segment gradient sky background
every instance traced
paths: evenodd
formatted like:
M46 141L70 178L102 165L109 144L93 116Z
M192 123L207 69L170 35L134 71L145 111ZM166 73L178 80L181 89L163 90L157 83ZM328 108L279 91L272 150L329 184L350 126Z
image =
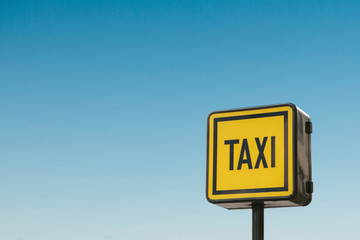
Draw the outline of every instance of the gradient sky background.
M354 239L358 236L360 163L359 145L360 45L360 1L1 1L0 16L0 240L88 240L121 239L128 240L157 239L192 240L251 239L251 210L230 211L208 203L205 197L206 121L209 113L217 110L292 102L309 114L313 122L312 148L314 192L312 203L308 207L265 209L265 236L266 240L293 239Z

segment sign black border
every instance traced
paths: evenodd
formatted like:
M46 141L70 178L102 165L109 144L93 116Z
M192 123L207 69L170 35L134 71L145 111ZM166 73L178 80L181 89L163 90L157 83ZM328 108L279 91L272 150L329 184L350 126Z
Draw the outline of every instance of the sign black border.
M278 112L274 112L255 114L235 116L218 118L214 118L214 132L213 153L213 195L232 194L254 193L267 192L275 192L288 191L288 131L288 111L282 111ZM242 120L247 119L269 117L273 117L276 116L284 116L284 187L270 188L243 189L231 190L216 190L217 180L217 144L218 126L218 122L225 121Z

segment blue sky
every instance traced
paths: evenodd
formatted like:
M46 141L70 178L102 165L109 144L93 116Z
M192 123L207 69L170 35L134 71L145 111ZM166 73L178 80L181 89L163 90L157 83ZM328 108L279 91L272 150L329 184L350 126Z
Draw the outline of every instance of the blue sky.
M251 239L251 210L228 211L207 202L205 194L206 138L206 120L209 113L216 110L292 102L309 114L313 122L312 146L314 191L313 202L306 207L265 210L265 238L272 239L353 239L357 234L359 187L359 129L360 114L358 110L360 87L360 2L354 1L86 1L2 1L0 12L0 145L0 240L24 240L177 239Z

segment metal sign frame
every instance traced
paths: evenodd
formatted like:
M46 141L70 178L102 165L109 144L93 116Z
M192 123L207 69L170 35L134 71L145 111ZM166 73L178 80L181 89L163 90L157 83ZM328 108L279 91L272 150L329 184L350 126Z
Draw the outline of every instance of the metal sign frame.
M207 141L207 159L206 182L206 196L209 202L230 209L239 209L252 208L254 203L264 204L264 208L275 207L306 206L311 202L312 194L311 157L311 140L312 124L309 116L295 105L291 103L272 105L228 110L212 112L208 118ZM284 142L292 148L292 159L285 159L284 168L284 185L283 189L242 189L225 191L217 190L216 166L217 162L217 130L218 123L226 121L234 121L244 119L266 118L272 116L283 116L284 122ZM292 161L293 172L291 181L293 192L288 196L270 196L243 198L227 198L227 197L215 199L213 198L214 194L224 194L224 196L228 196L233 193L236 194L262 192L274 192L281 191L287 188L288 170L286 165L288 161ZM288 128L292 130L292 137L291 141L287 138L288 122L293 125ZM288 157L287 149L284 145L284 158ZM209 145L212 144L213 153L209 153ZM291 113L292 119L288 119L288 113ZM209 172L209 165L211 165L213 171ZM210 133L214 139L209 139ZM230 113L225 117L223 117L225 113ZM284 111L284 106L289 111ZM248 114L244 115L245 110ZM213 154L211 158L209 154ZM208 176L212 174L211 178Z

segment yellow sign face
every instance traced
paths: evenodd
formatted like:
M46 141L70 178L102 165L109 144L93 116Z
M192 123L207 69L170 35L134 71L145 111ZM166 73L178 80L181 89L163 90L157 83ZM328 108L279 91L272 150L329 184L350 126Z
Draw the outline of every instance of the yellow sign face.
M260 199L267 199L286 198L291 196L294 192L293 149L293 116L294 114L292 106L278 106L274 107L267 107L252 109L236 110L212 113L209 117L208 122L207 196L210 201L232 200L249 201Z

